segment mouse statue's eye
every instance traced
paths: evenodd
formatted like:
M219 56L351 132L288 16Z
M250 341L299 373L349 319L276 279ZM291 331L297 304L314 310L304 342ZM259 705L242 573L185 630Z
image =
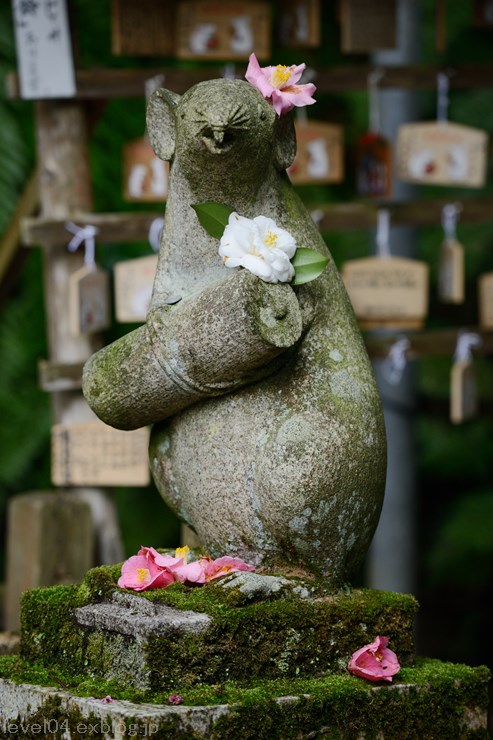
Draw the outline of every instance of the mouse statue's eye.
M266 119L266 112L264 108L260 105L258 107L259 117L262 121Z

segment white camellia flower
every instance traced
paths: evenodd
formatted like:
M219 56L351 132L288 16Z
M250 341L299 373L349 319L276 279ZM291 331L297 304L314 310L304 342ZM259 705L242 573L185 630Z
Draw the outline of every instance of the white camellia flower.
M240 216L234 211L230 216L220 242L219 253L227 267L235 268L241 266L248 270L266 282L274 283L290 281L294 276L295 272L290 260L296 252L296 244L294 238L286 231L278 227L272 219L262 216L251 219Z

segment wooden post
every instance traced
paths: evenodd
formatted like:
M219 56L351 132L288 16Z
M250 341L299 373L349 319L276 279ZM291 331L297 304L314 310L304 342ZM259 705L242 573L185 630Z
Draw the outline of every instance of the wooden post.
M37 102L36 113L40 209L40 215L77 221L77 212L93 210L85 111L81 102L51 100ZM69 303L69 279L71 274L83 266L83 249L73 255L59 245L44 245L44 287L50 361L60 363L82 363L103 344L101 335L83 335L75 337L71 334L67 307ZM91 564L114 563L124 558L113 496L109 490L70 488L70 494L89 505L96 533L96 554L92 553L92 540L81 541L80 547L91 547ZM65 390L51 393L54 423L72 424L93 420L94 416L86 403L80 390ZM6 615L10 616L6 625L7 629L17 630L18 608L8 602L19 598L15 588L9 588L9 579L15 578L16 562L10 562L7 578L7 594ZM37 582L30 582L28 586L49 585L44 574ZM8 538L15 541L22 533L9 530ZM58 536L70 537L70 527ZM67 231L67 244L72 235Z

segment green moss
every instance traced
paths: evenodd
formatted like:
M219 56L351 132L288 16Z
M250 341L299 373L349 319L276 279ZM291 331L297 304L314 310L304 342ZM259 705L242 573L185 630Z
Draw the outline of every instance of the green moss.
M127 635L82 628L73 620L74 607L110 599L120 572L120 566L94 568L89 572L81 586L38 589L25 593L22 605L22 633L21 654L24 659L47 666L70 667L74 672L107 679L119 678L120 684L152 692L160 688L172 692L180 685L191 687L200 683L215 684L233 680L246 684L254 678L269 679L344 671L352 651L373 640L379 634L388 636L403 665L410 664L414 656L413 627L417 603L412 596L366 589L347 589L339 593L303 599L291 589L271 595L271 599L249 598L237 588L223 588L218 582L202 587L189 587L179 583L133 596L180 609L206 613L213 618L206 632L178 634L171 639L150 634L144 641ZM318 592L311 581L308 586Z
M479 724L476 730L463 726L463 717L478 711L485 715L488 704L487 688L491 673L485 666L473 667L420 658L415 666L402 669L391 685L373 684L347 674L305 679L254 680L248 688L231 681L217 686L202 686L191 689L177 687L184 700L184 706L227 704L233 706L233 713L223 716L215 723L213 734L206 737L220 738L286 740L319 732L322 726L326 727L323 737L352 739L362 734L369 739L383 737L387 740L422 740L429 737L438 740L488 738L487 731ZM78 696L102 697L110 693L113 698L139 702L143 700L142 694L120 690L115 683L88 681L74 675L67 685L66 678L26 664L20 657L0 657L0 676L18 682L60 686ZM78 722L88 723L76 709L67 714L62 711L55 696L35 715L38 722L44 717L68 720L72 731ZM173 732L171 719L152 737L194 737L193 733L184 734ZM157 704L167 704L167 693L156 692L146 697L146 701ZM298 697L291 704L278 704L275 699L282 696Z

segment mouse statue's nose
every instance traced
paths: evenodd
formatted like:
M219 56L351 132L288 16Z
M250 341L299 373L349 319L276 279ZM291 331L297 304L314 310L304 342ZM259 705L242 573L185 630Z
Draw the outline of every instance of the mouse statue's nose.
M235 136L233 131L226 125L211 125L204 129L200 138L203 146L212 154L223 154L231 150L235 140Z

